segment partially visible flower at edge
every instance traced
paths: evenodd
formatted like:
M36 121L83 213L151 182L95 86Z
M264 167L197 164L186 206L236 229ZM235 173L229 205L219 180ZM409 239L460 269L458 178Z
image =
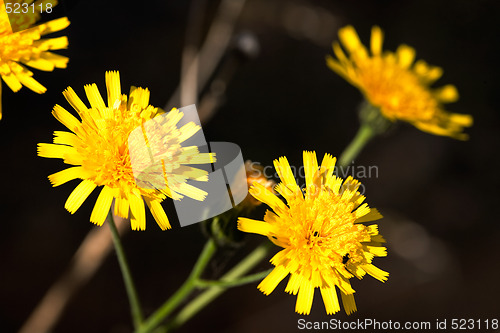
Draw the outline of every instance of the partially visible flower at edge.
M264 167L257 163L247 160L245 163L245 168L248 188L250 188L255 182L259 183L274 193L273 189L276 184L276 182L271 179L267 178L264 172ZM250 195L248 195L239 205L241 206L243 211L247 212L255 207L259 206L262 202Z
M9 88L15 92L19 91L23 85L35 92L40 94L45 92L46 88L33 78L33 73L27 69L23 64L44 71L52 71L56 68L66 68L69 58L50 52L52 50L66 49L68 45L67 37L62 37L42 39L42 36L59 31L67 27L70 23L66 16L39 25L33 26L40 17L39 8L40 4L56 6L57 1L53 0L46 1L38 0L34 3L34 13L30 10L26 13L12 13L8 15L6 11L4 1L0 0L0 75ZM28 3L20 0L9 0L10 5ZM0 119L2 118L1 95L1 81L0 84Z
M400 45L395 53L387 51L382 52L383 32L377 25L373 27L371 33L370 54L360 40L353 26L347 26L339 30L339 39L348 53L347 57L337 41L333 43L333 50L337 59L327 55L327 66L361 91L364 96L373 106L377 107L384 116L392 121L399 120L407 122L421 130L432 134L452 137L457 139L466 140L469 136L461 132L466 127L470 127L474 121L471 115L450 113L443 109L442 104L454 102L459 99L456 87L452 85L447 85L437 88L430 87L435 81L441 77L443 72L441 68L429 65L423 60L414 61L416 52L412 47L405 45Z
M386 256L386 248L381 245L386 241L379 234L377 224L367 225L361 224L382 218L379 212L362 202L366 198L357 191L361 183L349 176L345 181L334 174L336 159L326 153L319 167L315 152L303 152L306 188L302 191L296 182L286 156L273 161L281 181L274 189L286 199L286 204L264 186L256 182L249 191L256 199L268 205L274 212L267 210L263 221L239 217L238 228L245 232L260 234L266 236L276 245L285 248L272 258L271 263L276 267L257 287L266 295L270 294L284 278L290 275L285 291L297 296L295 311L301 314L309 314L312 306L315 288L320 288L327 314L332 314L341 310L336 290L339 289L345 311L348 315L356 310L352 288L349 279L353 277L362 278L366 273L383 282L387 280L388 273L376 267L372 263L374 256Z
M128 142L129 136L134 129L144 127L144 123L164 114L162 110L149 105L150 90L136 87L131 87L129 96L121 94L120 77L118 72L105 72L108 105L106 106L95 83L85 86L85 93L92 107L87 107L70 86L62 94L79 115L81 121L59 105L55 105L52 115L72 132L54 131L54 144L38 143L38 155L42 157L63 159L66 163L74 166L48 176L53 186L58 186L74 179L83 179L66 200L65 207L70 213L74 213L97 186L103 186L92 212L90 221L98 225L103 224L114 200L114 214L124 218L130 218L132 230L145 230L146 222L144 200L162 231L170 228L170 223L160 203L168 196L178 201L185 196L198 200L204 200L207 193L192 185L186 183L187 178L202 181L208 181L208 172L188 165L211 163L215 162L215 155L211 153L200 153L197 146L184 146L180 144L192 136L202 128L191 121L179 128L177 124L184 114L175 108L156 123L163 127L159 133L166 133L154 139L154 160L162 162L156 167L152 166L150 172L151 178L165 178L166 188L147 187L137 183L132 168Z

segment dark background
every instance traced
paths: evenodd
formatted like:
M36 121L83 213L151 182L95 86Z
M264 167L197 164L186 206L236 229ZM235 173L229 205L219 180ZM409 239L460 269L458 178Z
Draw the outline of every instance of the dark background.
M456 318L500 319L498 243L500 236L498 208L500 121L498 100L500 11L498 1L447 0L441 1L285 1L247 0L235 32L250 31L259 39L260 55L239 68L227 88L224 104L204 129L208 141L228 141L240 144L244 157L271 166L273 159L286 154L292 165L301 166L302 149L315 150L321 158L326 151L338 157L355 133L358 125L355 111L362 98L358 91L326 67L324 59L339 27L352 23L367 46L372 25L377 24L385 31L385 49L394 50L403 42L416 48L418 58L444 68L444 75L436 85L456 84L462 98L446 108L452 112L473 114L475 125L468 131L471 140L464 142L426 134L405 123L370 143L355 164L378 167L378 177L364 179L368 204L381 210L380 232L388 239L388 257L375 259L375 264L391 274L385 285L369 277L353 282L359 311L348 317L343 312L327 317L320 296L317 292L310 317L294 314L296 297L284 293L284 282L267 298L253 284L229 290L186 325L180 331L249 332L295 331L299 317L308 320L352 320L368 318L397 321L431 321ZM34 70L36 78L49 89L43 96L24 89L14 95L3 83L3 118L0 122L0 169L2 177L0 204L0 327L2 332L16 332L54 281L60 276L88 231L94 227L89 221L96 193L72 216L62 207L77 181L52 189L47 176L64 168L62 161L36 157L36 143L52 141L52 131L64 129L49 113L56 102L70 109L60 92L71 85L83 99L83 84L96 82L103 94L105 70L120 70L124 93L131 84L150 88L152 105L163 106L177 86L190 1L89 1L63 1L59 9L72 23L63 33L69 37L69 49L58 53L70 56L69 68L48 73ZM124 243L145 312L151 314L186 278L204 242L198 225L161 232L149 214L146 231L127 233ZM53 332L130 332L132 328L128 302L114 253L71 301ZM228 253L219 253L217 267L209 269L207 276L216 275L224 263L231 266L237 259L227 260ZM203 25L205 32L219 2L209 0ZM236 251L236 259L249 251L259 236L249 236L250 244ZM255 212L254 218L262 218L263 209ZM267 269L271 265L263 262L258 268Z

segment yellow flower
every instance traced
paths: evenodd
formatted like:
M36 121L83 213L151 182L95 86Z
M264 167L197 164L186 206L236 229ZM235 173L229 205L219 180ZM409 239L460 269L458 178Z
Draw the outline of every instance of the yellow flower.
M383 31L375 25L371 32L370 55L352 26L347 26L339 30L339 39L349 54L349 58L345 55L338 42L333 42L333 50L337 58L327 56L327 65L334 71L360 90L367 100L381 111L384 116L392 121L399 120L408 122L421 130L434 134L465 140L469 137L462 132L464 128L472 125L473 120L470 115L450 113L444 110L442 104L458 101L458 92L454 85L448 85L438 88L429 87L442 75L442 68L431 66L421 59L414 63L415 55L415 50L407 45L400 45L395 53L386 51L382 54Z
M34 14L30 6L28 13L14 13L7 15L3 0L0 0L0 75L5 83L15 92L19 91L23 85L37 93L44 93L47 89L33 78L33 73L22 64L44 71L51 71L55 68L66 68L68 58L48 51L67 48L68 42L67 37L40 39L44 35L59 31L67 27L70 23L66 17L54 20L32 27L39 18L40 4L45 5L50 4L54 7L58 1L35 1ZM25 3L29 3L33 1L11 0L8 2L13 6ZM1 100L0 102L0 120L2 116ZM1 81L0 83L0 100L1 98Z
M295 311L301 314L310 314L315 288L320 288L327 314L332 314L341 310L336 290L338 288L347 314L356 311L352 288L349 279L353 277L362 278L366 273L383 282L387 280L388 274L373 265L372 261L375 256L386 256L386 248L380 245L386 241L378 233L378 227L374 224L367 226L361 223L377 220L382 217L376 209L370 208L362 201L366 198L357 191L361 183L349 176L345 181L333 175L336 159L326 153L319 167L315 152L305 151L303 155L306 186L303 192L297 184L286 157L273 161L281 181L275 188L286 200L286 204L261 184L255 182L250 191L252 195L272 208L274 213L268 210L264 217L264 222L240 217L237 224L240 230L267 236L275 244L284 248L271 259L271 263L276 267L257 287L266 295L270 294L285 277L290 275L285 291L297 296Z
M91 106L89 109L69 86L62 94L79 115L81 122L61 106L55 105L52 115L72 132L54 131L54 144L39 143L38 148L38 155L42 157L63 159L66 163L74 166L48 176L54 187L75 179L83 180L73 191L67 199L65 207L70 213L74 213L97 186L103 186L89 220L98 225L103 225L114 198L114 211L116 215L131 219L132 230L145 230L145 201L158 224L162 230L170 228L170 223L160 203L167 196L179 201L184 196L203 201L207 193L185 182L189 179L208 181L208 172L186 165L210 163L216 161L212 153L200 153L196 146L182 147L180 144L191 137L202 128L191 121L178 129L176 125L184 116L177 108L166 114L159 109L149 105L149 89L132 87L129 96L121 94L119 72L105 72L108 105L106 106L95 84L85 86L85 92ZM158 175L165 179L165 189L136 183L129 148L134 149L133 145L129 145L129 134L136 128L144 128L144 124L149 120L153 120L157 126L162 126L161 133L167 133L162 137L153 138L156 133L150 133L148 146L152 159L160 161L156 168L152 166L148 172L151 179ZM146 142L148 136L143 132ZM164 116L156 118L159 114Z

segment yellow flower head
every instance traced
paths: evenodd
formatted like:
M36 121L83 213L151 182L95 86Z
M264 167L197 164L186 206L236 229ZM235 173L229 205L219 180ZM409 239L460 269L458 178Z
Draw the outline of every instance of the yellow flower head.
M39 143L38 148L38 155L42 157L63 159L66 163L74 166L48 176L54 187L75 179L83 180L73 191L67 199L65 207L70 213L74 213L97 186L103 186L89 220L98 225L102 225L112 204L115 199L114 213L124 218L130 218L132 230L145 230L145 201L158 224L162 230L170 228L170 224L160 202L168 196L179 201L184 195L197 200L204 200L206 192L186 183L187 178L202 181L208 181L208 172L187 165L210 163L216 161L212 153L200 153L196 146L181 147L181 143L188 139L202 128L191 121L179 128L175 125L183 118L183 113L176 109L166 114L159 109L149 105L149 89L132 87L129 96L121 94L119 72L106 72L107 100L106 106L95 84L85 86L85 92L90 104L89 109L69 86L62 94L79 115L81 122L61 106L55 105L52 115L72 132L54 131L54 144ZM153 160L162 162L151 166L146 179L164 178L166 184L164 188L156 188L147 184L138 184L135 178L129 149L135 149L133 145L129 145L129 135L135 128L142 128L150 119L158 126L162 126L163 137L155 137L156 133L149 133L149 154ZM165 121L155 121L160 118ZM159 115L163 117L154 118Z
M373 265L372 261L375 256L386 256L386 248L380 245L386 241L378 233L378 227L374 224L367 226L361 223L377 220L382 217L376 209L370 208L362 201L366 198L357 191L361 183L349 176L345 181L333 175L336 159L326 153L319 167L315 152L305 151L303 155L306 186L303 192L297 184L286 157L273 161L281 181L275 188L286 200L287 204L259 183L255 183L249 191L254 197L271 207L274 212L267 211L262 222L241 217L237 222L240 230L264 235L277 245L284 248L271 259L271 263L276 267L257 287L266 295L270 294L283 279L290 274L285 291L297 296L296 313L309 315L312 305L315 288L320 288L327 314L332 314L341 310L336 290L338 288L347 314L356 311L352 288L349 279L353 277L362 278L366 273L383 282L387 280L388 274Z
M408 122L421 130L438 135L448 136L463 140L468 138L467 134L462 133L463 129L472 125L473 120L470 115L450 113L444 110L442 104L458 101L458 92L454 85L448 85L438 88L429 87L442 75L442 68L431 66L421 59L414 63L415 55L415 50L407 45L400 45L395 53L386 51L382 54L383 31L377 26L373 27L371 32L370 55L360 40L353 26L347 26L339 30L339 40L350 55L347 57L337 41L333 43L333 50L337 58L327 56L327 65L334 71L360 90L368 101L379 109L384 116L392 121L399 120Z
M23 85L38 93L44 93L47 89L33 78L33 73L22 64L44 71L51 71L55 68L66 68L68 58L48 51L67 48L68 42L67 37L41 39L44 35L59 31L67 27L70 23L66 17L54 20L32 27L35 22L40 18L40 8L46 9L47 3L54 7L58 1L50 1L37 0L31 8L33 1L13 0L8 1L13 12L7 16L4 0L0 0L0 75L5 83L15 92L19 91ZM22 14L23 4L28 4L28 12ZM1 104L0 102L0 120L2 115ZM13 13L16 8L19 13ZM1 97L1 82L0 84L0 99Z

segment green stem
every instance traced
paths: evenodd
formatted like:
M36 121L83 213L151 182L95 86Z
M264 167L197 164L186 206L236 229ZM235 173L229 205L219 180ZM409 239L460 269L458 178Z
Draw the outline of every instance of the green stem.
M227 288L221 285L222 286L212 286L194 299L181 310L167 326L168 330L174 329L182 325L196 314L207 305L223 293ZM220 279L223 281L231 281L238 279L249 271L264 259L268 253L270 246L270 242L265 242L253 250L253 251Z
M204 288L216 286L225 288L234 287L254 282L262 279L268 275L273 269L271 269L257 273L245 276L238 279L232 280L199 280L197 284L198 288Z
M139 333L143 333L150 332L160 324L197 286L198 281L203 271L215 252L216 248L215 242L211 239L207 241L207 242L189 276L180 288L161 306L151 315L137 331Z
M113 241L119 264L123 278L126 290L130 305L133 322L136 329L142 324L143 318L142 312L137 293L127 261L123 247L121 243L119 234L115 224L113 215L111 211L108 214L108 222L111 232Z
M348 166L359 154L364 147L376 134L372 126L368 124L362 124L357 133L353 139L340 156L338 166L342 168Z

